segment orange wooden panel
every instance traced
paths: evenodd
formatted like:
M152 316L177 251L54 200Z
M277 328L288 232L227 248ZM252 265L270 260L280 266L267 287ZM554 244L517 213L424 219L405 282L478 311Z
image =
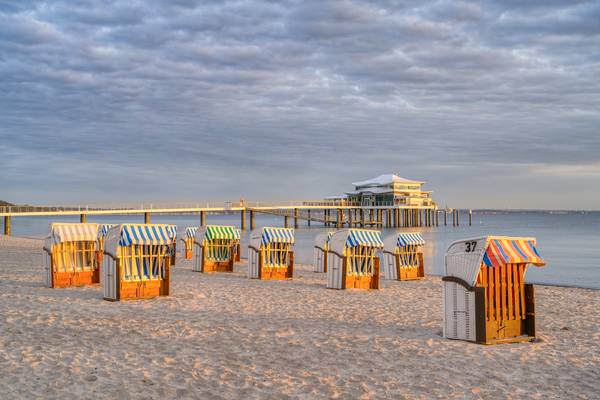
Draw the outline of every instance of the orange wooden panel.
M513 295L515 306L515 319L521 319L522 315L521 310L521 306L519 290L520 285L522 284L518 277L518 265L513 265L512 271L513 279Z
M514 312L514 306L513 287L512 276L513 264L509 264L505 266L506 270L507 285L506 292L507 290L508 312L508 319L513 320L515 319Z
M525 320L526 314L525 289L525 282L524 278L525 270L525 264L520 264L518 265L519 271L519 279L521 283L520 287L520 291L521 309L522 314L521 318Z

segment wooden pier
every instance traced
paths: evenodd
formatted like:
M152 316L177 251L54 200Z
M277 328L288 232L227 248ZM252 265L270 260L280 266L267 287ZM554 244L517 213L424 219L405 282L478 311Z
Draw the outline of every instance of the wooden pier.
M11 219L21 217L61 216L78 216L81 223L87 222L87 216L118 215L143 215L143 223L150 223L152 214L169 215L199 215L199 226L206 225L206 214L224 214L239 213L241 230L246 230L248 220L250 229L255 229L255 217L256 213L281 216L284 220L284 226L290 227L290 221L293 221L293 227L298 228L301 221L306 221L308 226L315 222L327 227L337 228L350 227L395 228L431 227L439 225L439 213L443 214L444 226L448 223L448 213L452 215L452 226L460 226L460 210L438 209L434 206L418 207L394 205L376 206L365 206L341 204L324 201L303 201L284 203L243 202L235 203L230 202L203 206L183 207L71 207L22 207L18 206L0 207L0 217L4 217L4 235L11 235ZM472 213L469 209L468 214L469 226L472 222Z

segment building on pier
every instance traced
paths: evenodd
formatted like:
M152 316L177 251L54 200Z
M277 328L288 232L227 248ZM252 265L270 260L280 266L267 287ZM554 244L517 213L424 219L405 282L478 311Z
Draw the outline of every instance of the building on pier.
M346 197L348 205L367 206L396 206L419 207L435 207L435 203L431 197L432 191L423 191L422 187L426 182L407 179L394 174L384 174L372 179L352 183L356 190L346 193Z

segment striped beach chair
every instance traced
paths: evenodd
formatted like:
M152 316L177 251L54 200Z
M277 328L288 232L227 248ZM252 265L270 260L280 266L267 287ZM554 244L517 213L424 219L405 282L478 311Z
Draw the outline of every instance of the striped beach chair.
M116 225L114 224L99 224L97 240L98 242L98 246L97 257L99 265L102 265L104 250L105 237L109 230L110 229Z
M316 236L314 246L314 272L326 273L328 268L327 259L327 254L329 247L329 241L334 232L334 231L320 233Z
M178 237L181 242L182 246L182 253L185 259L191 260L193 257L193 249L195 236L198 229L198 227L186 227L185 230L180 233L178 233Z
M44 243L44 282L47 287L55 288L95 284L100 282L99 264L97 257L98 244L97 240L98 230L98 225L93 223L52 223L50 233Z
M379 231L362 229L342 229L334 233L329 240L328 259L327 287L335 289L379 289L380 283L380 260L377 252L384 247Z
M194 271L207 273L210 272L233 272L234 264L236 256L236 250L239 244L240 236L239 230L232 226L207 225L199 228L196 232L194 240L194 245L196 249L193 267Z
M295 241L295 236L294 229L289 228L267 227L262 228L251 232L248 250L248 277L253 279L274 280L293 279L294 258L293 245Z
M536 240L531 238L488 236L457 241L450 245L445 255L444 286L444 318L443 333L446 338L466 340L485 344L535 340L535 298L533 285L525 283L525 273L528 265L542 266L546 264L536 248Z
M104 260L102 270L102 282L104 299L114 301L129 299L138 299L170 295L170 267L175 264L176 230L175 225L151 224L124 224L111 227L105 237Z
M424 268L423 247L426 243L420 233L400 233L389 236L384 240L384 252L383 250L384 269L383 274L385 279L402 281L420 279L424 278Z

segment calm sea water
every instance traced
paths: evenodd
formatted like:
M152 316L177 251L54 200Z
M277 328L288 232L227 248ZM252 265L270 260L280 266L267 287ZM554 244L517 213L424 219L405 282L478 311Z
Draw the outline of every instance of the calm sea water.
M530 236L536 237L539 251L546 260L547 264L544 268L529 267L527 274L528 282L595 288L600 289L600 212L570 212L566 213L536 212L480 212L474 214L473 226L469 226L464 223L460 227L442 226L431 228L413 228L408 231L420 231L427 242L425 250L426 274L442 275L445 249L454 241L465 238L487 235ZM78 217L47 218L39 217L32 218L24 217L12 219L12 231L15 236L42 237L47 234L50 222L79 222ZM312 264L314 237L324 229L321 224L314 223L311 228L306 227L306 222L302 221L301 229L296 230L296 243L295 248L297 263ZM168 216L154 215L151 222L175 224L182 228L199 224L199 216ZM89 217L88 222L108 223L143 222L143 216L130 216L122 217L109 216L105 217ZM241 218L237 215L207 215L207 224L223 224L239 226ZM283 217L267 216L259 215L255 218L256 226L283 226ZM383 229L383 236L393 234L397 229ZM247 242L248 231L241 236L244 247Z

